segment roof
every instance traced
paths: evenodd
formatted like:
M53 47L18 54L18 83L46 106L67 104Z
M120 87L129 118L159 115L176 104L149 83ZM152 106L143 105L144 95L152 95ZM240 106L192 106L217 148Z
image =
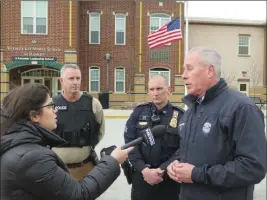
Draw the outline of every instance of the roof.
M193 17L189 17L189 23L209 24L226 25L236 25L259 26L266 26L266 20L254 20L236 19L231 19L215 18L211 18Z

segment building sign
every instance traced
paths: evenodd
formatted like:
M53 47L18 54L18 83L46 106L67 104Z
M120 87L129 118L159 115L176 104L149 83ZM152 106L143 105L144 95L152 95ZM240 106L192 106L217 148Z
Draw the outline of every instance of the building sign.
M23 56L32 56L45 57L47 53L51 53L62 52L62 50L58 48L52 47L45 47L27 46L7 46L7 51L16 52L22 52L23 54Z
M12 60L16 60L31 61L55 61L58 59L55 57L35 57L19 56L14 56L13 55Z

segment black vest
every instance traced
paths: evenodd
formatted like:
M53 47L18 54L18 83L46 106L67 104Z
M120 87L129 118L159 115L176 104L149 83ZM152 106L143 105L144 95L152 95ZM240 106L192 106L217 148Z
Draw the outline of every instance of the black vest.
M95 116L93 112L92 105L93 96L86 94L82 94L79 100L73 102L69 102L64 98L62 94L61 94L53 98L55 104L55 108L57 111L57 128L55 132L61 137L65 139L68 143L68 147L74 147L91 146L94 148L99 142L100 128L100 124L96 122Z
M171 114L167 115L158 113L154 108L153 110L151 102L146 104L147 105L142 105L142 110L139 115L139 119L136 125L138 136L141 137L140 131L148 127L153 127L160 124L166 126L167 130L164 136L159 138L155 138L155 145L149 146L144 143L139 145L139 149L144 159L145 163L155 168L161 164L165 162L176 152L179 147L179 143L178 124L180 119L184 112L183 110L178 107L169 104L171 110ZM177 121L174 124L172 120L173 118L173 112L175 111L179 112Z

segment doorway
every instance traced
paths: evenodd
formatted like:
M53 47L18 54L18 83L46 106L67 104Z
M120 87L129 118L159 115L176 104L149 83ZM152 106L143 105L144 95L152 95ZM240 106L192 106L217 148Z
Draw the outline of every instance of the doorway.
M22 73L21 76L22 86L23 84L32 83L38 83L43 84L48 87L51 92L51 95L54 96L58 94L60 89L59 85L58 84L59 81L58 81L60 74L60 72L59 71L47 68L39 68L37 69L29 70Z

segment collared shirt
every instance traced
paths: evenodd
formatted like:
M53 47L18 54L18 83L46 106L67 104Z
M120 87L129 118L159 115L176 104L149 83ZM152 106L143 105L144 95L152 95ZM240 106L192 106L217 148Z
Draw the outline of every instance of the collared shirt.
M200 97L195 101L199 104L201 104L203 101L205 97L206 96L201 96L203 97Z
M168 102L162 109L158 110L156 106L154 106L156 105L152 103L152 108L156 113L161 114L165 116L171 116L172 114L172 105L171 107L170 102Z

